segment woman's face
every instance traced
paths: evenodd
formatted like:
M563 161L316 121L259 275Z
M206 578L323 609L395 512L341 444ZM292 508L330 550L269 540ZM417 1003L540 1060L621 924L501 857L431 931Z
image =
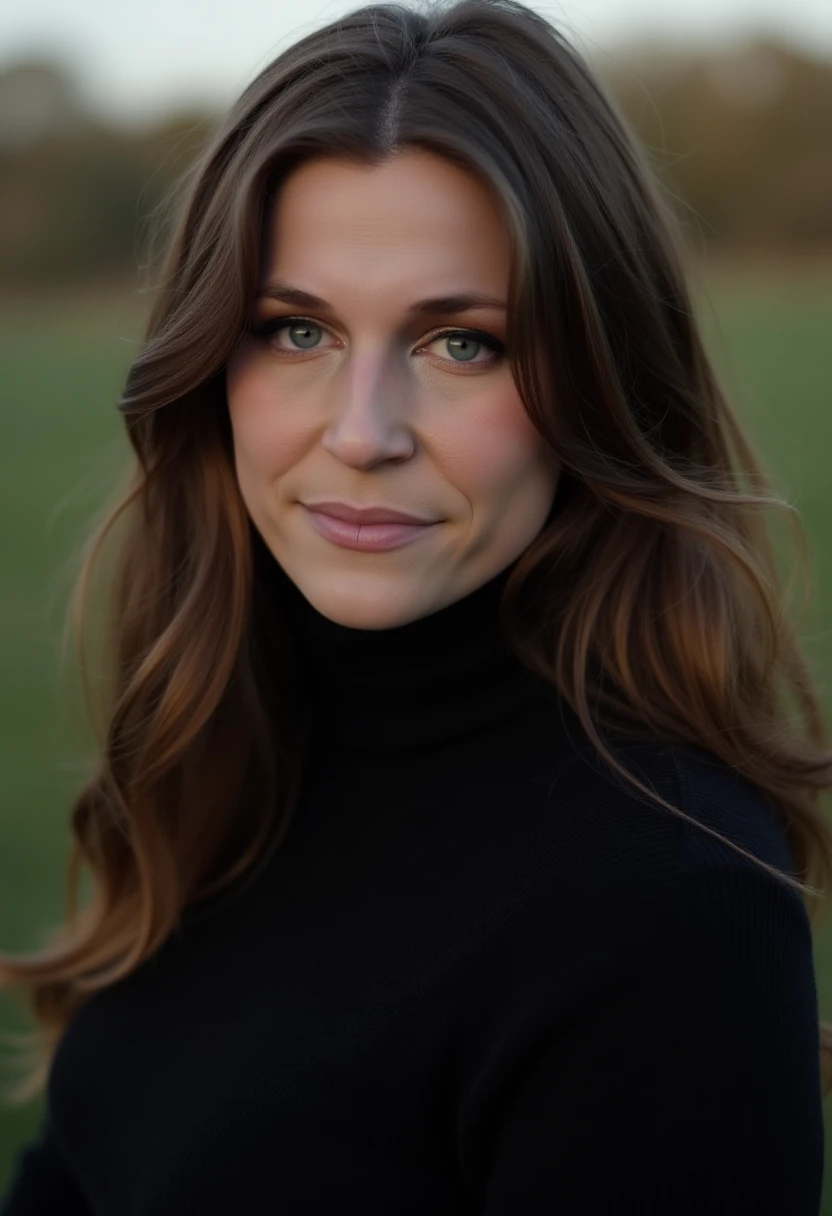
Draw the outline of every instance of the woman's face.
M434 154L410 150L372 168L323 157L303 165L284 181L266 230L266 253L252 317L255 331L248 335L227 368L227 391L238 483L250 517L271 552L308 601L331 621L361 629L391 628L428 615L473 592L512 563L540 531L554 499L558 465L524 411L503 352L510 262L508 238L492 196L475 177ZM330 524L304 506L324 501L397 510L430 522L390 541L391 527L355 526ZM424 300L476 294L494 303L452 301L425 306ZM348 547L376 535L395 546L378 549Z

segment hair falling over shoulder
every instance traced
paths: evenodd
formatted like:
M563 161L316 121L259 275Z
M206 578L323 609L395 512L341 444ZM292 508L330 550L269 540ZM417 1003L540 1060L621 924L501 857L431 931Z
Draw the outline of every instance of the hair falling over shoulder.
M672 813L680 813L622 767L601 737L608 726L708 749L764 792L786 829L796 872L784 875L753 859L801 896L816 919L832 873L832 833L821 803L832 784L832 753L816 687L790 620L767 522L771 511L785 513L807 567L805 534L792 508L775 495L709 361L695 321L680 228L649 164L613 100L555 26L517 0L442 0L415 8L388 2L361 7L297 41L269 64L245 90L181 182L164 228L145 339L129 370L119 405L135 457L127 483L90 535L68 614L66 633L75 632L89 710L103 721L96 770L72 806L67 918L39 953L0 956L0 988L22 992L36 1023L26 1075L5 1101L26 1102L44 1089L55 1048L77 1009L98 991L128 975L159 948L189 908L246 874L287 828L302 778L303 740L297 681L278 603L270 596L268 561L237 490L223 370L246 330L258 272L264 217L281 179L308 157L332 155L374 164L404 148L428 149L480 175L500 202L513 244L508 337L515 379L529 417L556 454L562 471L555 511L516 565L504 594L501 614L519 658L561 689L609 766ZM85 629L92 616L91 582L109 548L103 650L109 682L93 699L86 672ZM824 1094L832 1089L832 1026L820 1023ZM76 907L81 864L94 880L90 902Z

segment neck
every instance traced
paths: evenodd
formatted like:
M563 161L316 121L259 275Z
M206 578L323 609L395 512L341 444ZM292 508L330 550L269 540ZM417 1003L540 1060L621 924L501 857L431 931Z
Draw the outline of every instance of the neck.
M336 623L314 608L276 562L276 586L292 636L306 710L310 715L313 740L326 741L327 748L363 752L409 753L431 745L454 743L487 729L531 704L552 697L555 691L523 666L510 649L498 623L500 598L513 566L508 567L464 597L424 617L390 629L362 630Z

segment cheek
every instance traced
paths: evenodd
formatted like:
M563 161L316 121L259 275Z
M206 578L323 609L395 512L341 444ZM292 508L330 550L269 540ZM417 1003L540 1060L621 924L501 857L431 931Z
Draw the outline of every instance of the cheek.
M236 465L241 482L274 478L297 462L304 444L304 430L301 420L289 399L283 400L272 379L259 374L254 364L241 361L229 363L226 379L226 393L233 438Z
M448 459L447 471L472 501L490 499L497 505L504 496L538 494L542 480L546 484L552 477L546 470L546 446L528 416L513 383L509 382L483 395L473 411L464 411L460 418L461 425L452 437L446 455Z
M427 374L423 386L428 401L420 412L423 428L421 437L430 461L445 480L481 511L504 517L508 511L522 518L550 493L554 483L548 450L527 415L510 374L491 385L453 384L446 375L435 385ZM226 392L233 437L238 482L249 504L259 491L300 464L316 441L316 431L308 421L313 414L308 395L298 391L298 386L278 385L254 357L231 360L226 373Z

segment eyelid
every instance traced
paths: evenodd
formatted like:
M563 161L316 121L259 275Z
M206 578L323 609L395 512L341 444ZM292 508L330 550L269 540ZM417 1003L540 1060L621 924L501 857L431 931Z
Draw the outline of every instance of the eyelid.
M501 351L505 349L504 344L493 334L475 327L467 326L451 326L445 325L431 332L420 341L420 345L425 345L439 338L454 334L473 335L475 339L480 341L487 345L496 344Z

